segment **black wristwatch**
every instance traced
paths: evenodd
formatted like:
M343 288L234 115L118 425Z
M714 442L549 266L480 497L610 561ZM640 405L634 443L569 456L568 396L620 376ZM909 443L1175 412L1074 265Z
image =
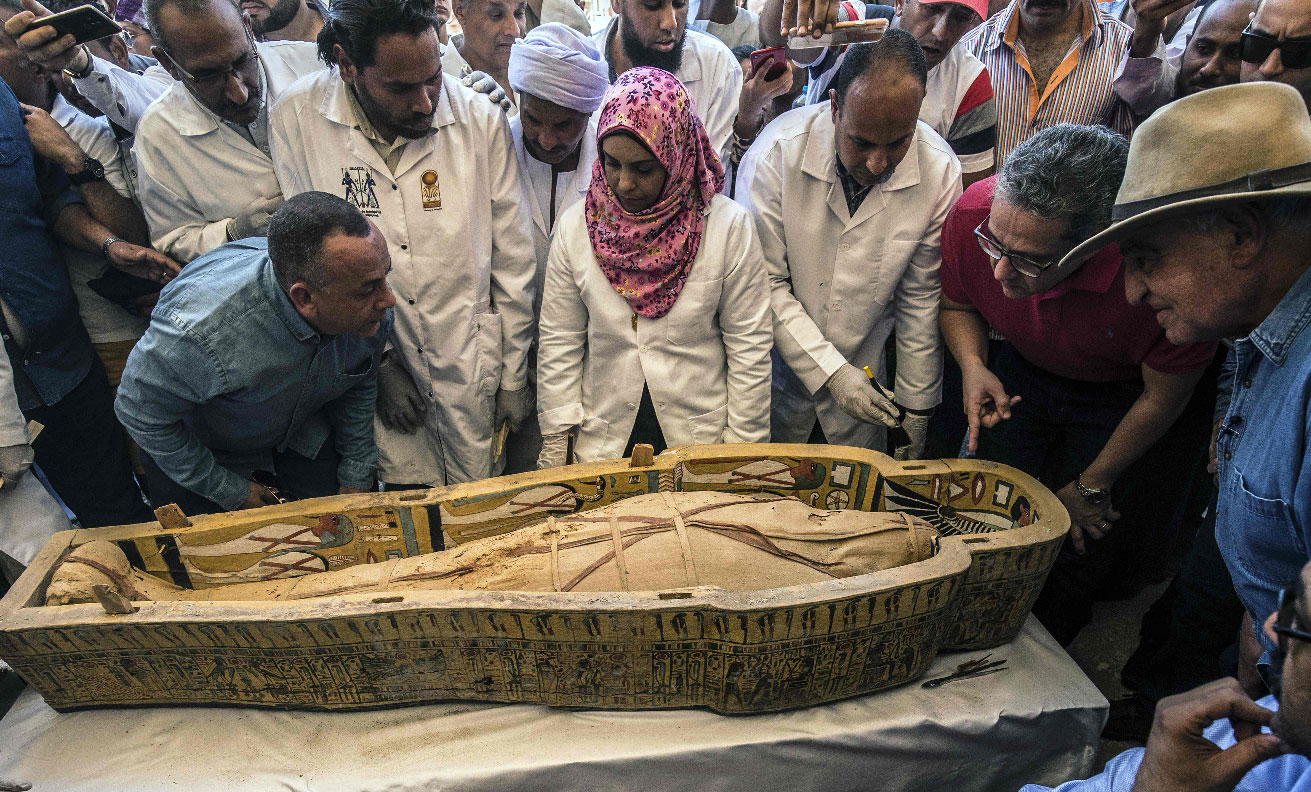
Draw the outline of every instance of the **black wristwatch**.
M82 170L76 173L68 174L69 182L75 186L86 184L92 182L105 180L105 172L104 167L101 162L94 158L87 156L84 161Z

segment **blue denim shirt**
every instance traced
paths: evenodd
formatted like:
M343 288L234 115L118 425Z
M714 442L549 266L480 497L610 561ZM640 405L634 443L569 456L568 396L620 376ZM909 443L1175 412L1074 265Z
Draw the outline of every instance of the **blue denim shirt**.
M377 387L377 368L393 315L389 309L374 337L320 335L300 316L276 280L265 239L248 239L224 245L192 262L162 292L147 331L129 357L116 400L116 413L133 438L175 482L229 509L239 508L247 496L250 471L270 468L272 452L290 449L313 459L331 432L342 458L337 474L341 484L362 489L370 483L377 458L373 424Z
M82 202L60 167L34 154L24 125L21 107L7 84L0 80L0 239L5 249L0 258L0 299L17 320L16 327L3 327L4 347L15 368L15 384L21 410L55 404L75 388L89 372L94 353L81 320L66 269L51 234L57 218L67 205Z
M1311 761L1301 755L1289 754L1262 762L1248 772L1234 788L1234 792L1311 792ZM1067 782L1054 789L1034 784L1023 786L1019 792L1131 792L1144 754L1144 748L1134 748L1120 754L1108 761L1102 773L1087 780ZM1237 742L1229 718L1221 718L1205 729L1204 736L1222 749L1230 748ZM1271 695L1256 703L1270 710L1278 710L1278 705Z
M1216 529L1218 545L1231 573L1237 593L1254 622L1254 632L1267 650L1272 648L1260 625L1276 609L1278 590L1296 581L1301 568L1311 559L1308 548L1311 537L1311 445L1307 444L1311 422L1311 332L1305 332L1311 320L1311 271L1304 273L1269 315L1250 335L1235 342L1232 358L1235 364L1231 398L1217 442L1219 489Z

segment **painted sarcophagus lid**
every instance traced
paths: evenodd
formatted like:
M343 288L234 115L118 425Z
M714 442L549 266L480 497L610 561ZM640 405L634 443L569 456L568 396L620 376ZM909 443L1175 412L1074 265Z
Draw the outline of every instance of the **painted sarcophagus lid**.
M723 713L765 712L812 705L900 685L921 675L939 651L992 647L1012 639L1021 627L1068 530L1068 516L1054 495L1014 468L971 460L896 462L877 452L834 446L759 444L673 448L640 468L625 460L587 464L428 490L331 497L223 515L192 517L185 526L150 524L57 533L0 604L0 655L57 709L152 705L244 705L307 709L349 709L455 699L623 709L705 707Z

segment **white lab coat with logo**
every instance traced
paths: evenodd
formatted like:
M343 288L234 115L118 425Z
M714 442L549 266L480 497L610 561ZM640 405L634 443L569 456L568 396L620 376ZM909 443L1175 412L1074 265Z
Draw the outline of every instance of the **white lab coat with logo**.
M770 355L772 337L767 274L750 215L726 197L717 194L708 207L701 243L685 284L669 314L654 320L637 316L600 271L586 228L584 202L573 206L560 218L548 261L539 338L538 391L539 419L544 436L580 427L575 450L579 462L621 457L631 434L645 383L668 445L769 441Z
M184 264L228 241L228 222L257 198L278 196L278 186L271 159L197 101L180 80L149 107L138 125L134 148L140 179L139 196L154 247ZM267 104L271 105L296 79L321 69L315 44L305 42L264 42L256 45L265 78Z
M749 150L739 169L736 194L754 216L770 274L776 351L771 434L775 442L806 442L817 418L829 443L871 448L882 446L884 431L844 414L823 385L844 362L882 372L884 345L895 327L897 359L895 393L899 403L910 409L930 409L940 402L942 347L938 325L940 230L948 212L961 193L960 166L947 143L921 120L907 155L886 183L874 187L851 217L836 171L835 129L828 101L788 112L769 124Z
M381 230L388 243L393 269L388 281L397 299L392 343L428 404L423 427L406 435L376 425L382 480L400 484L446 484L486 478L499 472L492 459L494 398L498 389L518 390L526 385L526 357L534 334L533 295L534 258L528 216L520 194L519 172L505 115L499 108L446 74L434 117L432 135L406 143L394 175L354 123L345 85L334 70L312 75L292 87L272 110L270 138L279 182L286 196L317 189L352 200ZM437 183L425 191L423 178L430 173Z

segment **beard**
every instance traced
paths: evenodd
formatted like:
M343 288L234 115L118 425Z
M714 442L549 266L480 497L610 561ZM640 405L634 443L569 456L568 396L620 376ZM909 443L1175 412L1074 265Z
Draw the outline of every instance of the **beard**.
M261 22L252 20L252 29L258 35L262 35L283 29L293 20L303 4L304 0L278 0L270 9L269 16Z
M686 36L681 34L673 49L667 53L646 46L637 35L633 25L626 16L621 14L619 29L622 50L632 65L658 68L675 75L681 65Z
M352 87L356 99L369 121L376 128L385 127L398 136L409 139L416 139L426 136L430 132L435 111L425 116L410 114L403 118L396 118L387 107L370 95L362 85L357 84Z

